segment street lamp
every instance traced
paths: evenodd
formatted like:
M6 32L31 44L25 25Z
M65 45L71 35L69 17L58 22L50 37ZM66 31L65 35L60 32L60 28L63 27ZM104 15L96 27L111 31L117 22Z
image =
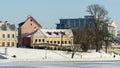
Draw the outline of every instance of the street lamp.
M47 46L50 44L47 42L43 44L46 46L45 51L45 59L47 59Z
M7 47L5 47L5 55L7 55Z
M45 59L47 59L47 46L45 49Z
M63 40L63 32L61 32L61 45L60 45L62 48Z

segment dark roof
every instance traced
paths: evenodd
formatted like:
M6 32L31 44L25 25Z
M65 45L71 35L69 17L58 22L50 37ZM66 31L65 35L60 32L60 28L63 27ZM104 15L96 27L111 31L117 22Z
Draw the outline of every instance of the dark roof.
M31 16L30 16L23 22L19 23L19 26L22 26L30 17L34 22L35 20L35 22L38 26L42 28L42 26Z
M22 22L18 24L20 25L18 26L21 26L26 22Z

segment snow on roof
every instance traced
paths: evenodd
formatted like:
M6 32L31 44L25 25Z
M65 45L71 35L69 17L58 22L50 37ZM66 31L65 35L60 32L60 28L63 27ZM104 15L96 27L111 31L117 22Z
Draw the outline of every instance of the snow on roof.
M73 37L73 34L71 29L41 29L41 30L46 37L61 37L62 34L63 36L64 37Z
M63 34L64 39L66 37L73 37L73 34L71 29L39 29L41 30L37 30L27 36L28 37L34 36L35 37L42 37L55 38L61 37Z
M114 27L117 27L115 21L112 21L112 22L107 25Z

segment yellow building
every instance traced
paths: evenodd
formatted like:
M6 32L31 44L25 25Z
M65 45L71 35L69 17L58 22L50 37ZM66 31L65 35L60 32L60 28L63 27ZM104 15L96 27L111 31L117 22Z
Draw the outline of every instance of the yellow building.
M31 45L33 46L37 44L47 43L48 44L62 46L72 46L73 44L73 34L71 29L39 29L41 30L37 30L30 35L26 36L31 38Z
M19 31L18 29L19 33L18 31L19 35L18 33L19 37L18 35L19 40L18 45L22 47L30 47L39 46L39 43L42 47L42 44L47 44L61 46L69 46L73 45L73 34L71 29L42 29L42 26L31 16L29 16L25 21L19 24Z
M17 45L17 32L16 28L14 24L4 23L0 23L1 24L0 29L0 47L16 47Z

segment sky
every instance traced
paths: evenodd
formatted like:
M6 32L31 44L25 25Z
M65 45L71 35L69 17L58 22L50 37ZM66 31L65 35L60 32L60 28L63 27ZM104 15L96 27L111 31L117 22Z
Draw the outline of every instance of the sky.
M120 8L119 10L120 4L120 0L0 0L0 21L4 21L3 22L7 20L9 23L13 23L17 25L16 26L20 23L26 20L26 19L29 15L33 16L40 25L42 25L43 28L56 28L56 23L59 23L59 19L70 18L82 18L86 15L88 15L90 14L86 12L87 6L93 4L98 4L102 6L104 6L105 9L109 12L108 16L113 20L115 21L118 28L119 30L120 28L120 22L119 24L120 20Z

